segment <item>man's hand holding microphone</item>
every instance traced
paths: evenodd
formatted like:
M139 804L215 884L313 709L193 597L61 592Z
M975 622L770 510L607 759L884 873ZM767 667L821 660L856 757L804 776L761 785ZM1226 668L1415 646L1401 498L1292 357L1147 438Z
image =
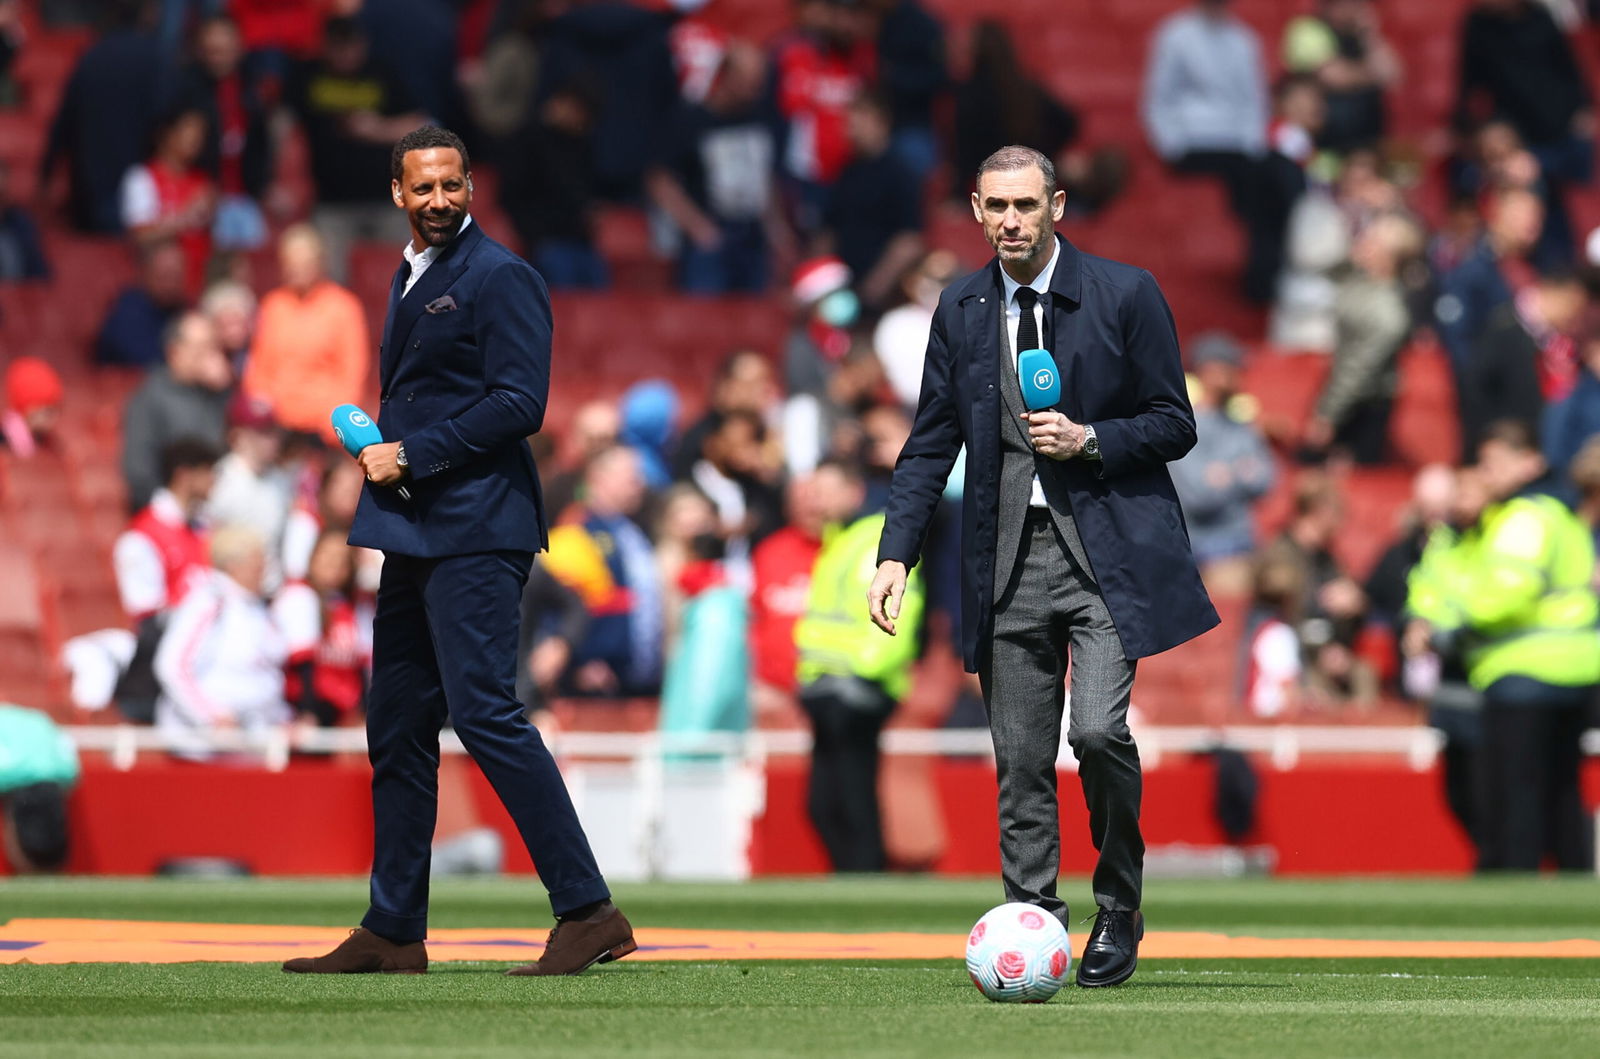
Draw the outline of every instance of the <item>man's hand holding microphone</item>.
M1037 348L1021 351L1017 363L1018 379L1027 411L1021 414L1034 450L1044 456L1060 461L1082 456L1097 458L1099 452L1091 443L1094 437L1084 425L1075 423L1053 407L1061 400L1061 384L1055 361L1049 351ZM887 633L893 636L908 578L907 566L898 560L887 560L880 564L868 592L869 610L872 622Z
M405 485L401 484L408 474L407 465L403 460L403 442L385 442L377 425L362 409L352 404L345 404L336 408L331 415L332 424L337 438L348 453L356 459L364 471L368 481L381 486L394 486L403 499L409 501L412 496Z
M375 484L386 486L398 484L406 475L406 468L398 463L398 454L401 447L400 443L377 443L366 446L356 457L358 462L366 474L367 479Z

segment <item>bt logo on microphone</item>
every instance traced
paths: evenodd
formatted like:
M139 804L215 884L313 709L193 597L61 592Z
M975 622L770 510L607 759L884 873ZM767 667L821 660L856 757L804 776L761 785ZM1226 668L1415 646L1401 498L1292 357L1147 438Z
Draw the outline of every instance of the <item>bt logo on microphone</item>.
M352 425L359 427L365 427L370 425L371 421L364 412L358 411L354 411L350 413L349 420Z
M1052 385L1054 377L1052 372L1046 368L1041 368L1033 375L1033 383L1035 387L1042 391L1048 391Z

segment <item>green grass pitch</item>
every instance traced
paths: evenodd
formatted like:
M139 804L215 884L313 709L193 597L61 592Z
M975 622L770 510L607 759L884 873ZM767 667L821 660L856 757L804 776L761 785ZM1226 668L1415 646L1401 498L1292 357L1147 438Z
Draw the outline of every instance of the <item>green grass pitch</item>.
M425 977L302 977L251 964L0 966L0 1056L711 1056L907 1056L1267 1057L1600 1056L1600 959L1266 960L1145 960L1127 987L1092 992L1069 987L1047 1006L992 1005L974 991L957 961L670 963L624 961L565 980L508 979L496 963L440 963ZM1201 930L1258 936L1505 940L1600 937L1600 883L1586 879L1498 879L1449 881L1150 881L1145 906L1152 930ZM962 932L1000 897L995 881L886 878L714 885L667 884L620 886L617 897L637 925L772 930ZM351 926L365 905L361 881L187 882L53 879L0 881L0 919L52 916ZM537 885L526 879L437 883L433 905L435 927L535 926L548 918ZM1065 884L1076 918L1092 910L1085 880ZM1086 926L1074 923L1073 944L1080 949Z

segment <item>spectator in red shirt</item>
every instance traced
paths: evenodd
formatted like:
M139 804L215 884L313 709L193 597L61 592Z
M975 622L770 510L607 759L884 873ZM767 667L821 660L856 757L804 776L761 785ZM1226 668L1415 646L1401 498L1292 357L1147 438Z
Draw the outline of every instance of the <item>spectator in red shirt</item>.
M192 570L209 566L205 534L198 520L215 482L215 467L221 454L211 443L187 437L169 444L162 454L164 484L136 515L114 544L113 559L123 610L137 623L169 608L184 595Z
M796 187L796 225L807 234L819 225L828 190L850 159L851 150L847 127L847 110L854 97L876 77L876 53L865 14L850 0L796 0L796 31L778 44L775 53L778 105L790 128L784 167Z
M272 139L268 124L278 91L276 80L248 74L244 66L244 48L237 23L223 14L202 21L195 36L195 61L186 75L185 92L189 104L207 115L209 128L199 164L215 179L219 195L214 233L219 250L254 249L266 242L266 226L260 203L272 177Z
M137 648L114 693L121 711L129 720L146 724L151 722L160 690L154 671L154 659L169 613L210 565L207 536L198 520L215 481L215 466L222 453L212 442L183 437L162 450L162 486L118 538L113 549L113 565L122 606L137 630Z
M171 114L157 129L153 154L147 162L128 169L120 189L122 226L142 248L175 238L185 255L186 289L191 299L198 298L203 289L212 248L211 226L216 206L216 185L199 163L209 130L205 112L186 106Z
M809 474L793 481L788 493L789 523L760 543L752 554L753 582L750 604L750 639L757 713L771 713L775 703L795 693L797 655L794 639L794 625L805 609L812 571L826 527L850 522L859 510L864 498L860 472L835 461L825 461Z
M313 550L304 581L287 583L274 600L272 610L275 622L286 638L289 652L286 697L299 715L325 727L351 722L361 714L371 653L372 603L357 590L357 550L347 545L345 529L323 531Z

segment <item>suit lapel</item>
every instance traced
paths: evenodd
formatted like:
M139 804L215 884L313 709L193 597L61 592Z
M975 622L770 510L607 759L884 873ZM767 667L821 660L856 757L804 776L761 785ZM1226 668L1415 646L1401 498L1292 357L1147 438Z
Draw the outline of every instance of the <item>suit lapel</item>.
M401 300L404 284L409 275L409 264L402 261L391 282L380 350L380 379L387 381L392 374L395 357L394 347L391 341L393 325L397 308Z
M411 332L428 305L452 286L469 265L472 252L483 237L481 228L475 221L427 269L409 292L400 297L390 312L385 347L389 372L382 381L386 384L410 338ZM403 279L397 279L399 290L403 290Z
M1059 234L1060 252L1050 284L1051 307L1047 345L1056 364L1062 388L1062 395L1058 406L1071 420L1080 421L1082 414L1082 399L1077 377L1079 366L1079 309L1082 297L1080 251Z

